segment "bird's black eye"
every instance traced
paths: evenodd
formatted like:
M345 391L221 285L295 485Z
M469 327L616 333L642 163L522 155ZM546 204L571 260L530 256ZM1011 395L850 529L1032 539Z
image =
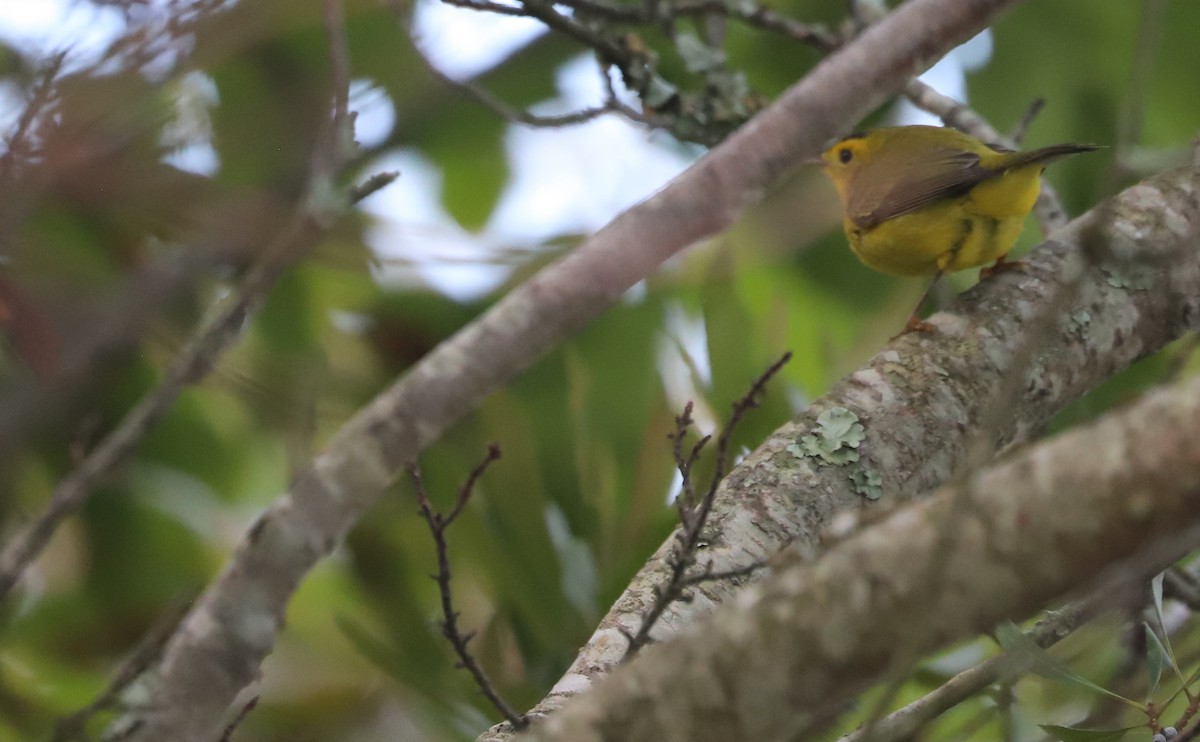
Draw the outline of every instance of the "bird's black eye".
M844 148L839 151L838 156L840 162L844 164L850 162L853 157L853 153L849 148Z

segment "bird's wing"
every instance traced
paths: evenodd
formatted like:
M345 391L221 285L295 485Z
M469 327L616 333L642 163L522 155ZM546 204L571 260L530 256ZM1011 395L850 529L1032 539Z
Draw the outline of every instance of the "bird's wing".
M976 185L1001 172L982 167L979 154L962 150L945 149L925 150L917 155L881 159L857 173L848 209L851 220L860 228L869 229L889 219L918 210L936 201L961 195ZM900 177L880 178L882 172L901 173Z

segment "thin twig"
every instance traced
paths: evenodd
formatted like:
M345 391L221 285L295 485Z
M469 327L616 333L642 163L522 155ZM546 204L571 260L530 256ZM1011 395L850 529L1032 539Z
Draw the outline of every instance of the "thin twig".
M747 25L778 34L793 40L813 46L823 51L832 51L842 44L841 38L826 27L816 24L807 24L779 14L769 8L753 3L737 3L718 0L684 0L671 8L673 13L680 16L700 14L711 14L724 15L742 21Z
M842 44L841 37L822 26L802 23L752 3L729 3L718 0L688 0L675 4L648 1L638 5L620 5L601 0L522 0L516 6L484 0L445 0L448 4L480 11L533 18L593 50L602 67L613 65L619 68L626 85L643 97L661 97L664 87L656 72L656 61L634 34L619 33L612 25L653 26L664 30L671 39L676 18L692 16L709 17L723 16L830 52ZM559 127L575 124L615 112L641 123L670 130L679 138L710 143L724 137L725 131L699 110L707 108L708 102L693 99L691 94L669 96L673 102L669 108L679 114L678 119L659 115L648 104L641 113L623 103L611 92L603 104L572 113L555 116L541 116L511 107L471 81L449 80L435 68L434 74L495 112L507 121L535 127ZM408 23L409 12L398 0L389 1L403 25ZM559 12L560 5L574 12Z
M465 94L492 111L505 121L538 128L558 128L580 124L600 117L614 111L613 107L607 103L570 113L557 115L542 115L534 114L522 109L510 106L479 85L469 80L456 80L446 75L425 59L424 55L419 56L425 61L427 69L441 82Z
M578 13L612 22L644 24L654 22L654 13L647 4L635 5L620 5L599 0L556 0L555 4L570 8Z
M398 171L385 171L371 175L363 182L350 188L348 196L351 203L356 204L373 194L388 186L398 178L400 174Z
M681 490L675 501L681 522L686 522L690 511L696 505L696 496L694 482L691 472L698 460L703 449L711 439L711 435L702 436L691 448L685 457L682 444L695 421L692 417L693 403L690 401L685 404L683 412L675 418L675 430L667 436L673 443L673 454L676 466L681 476Z
M464 94L493 112L503 120L536 128L560 128L584 123L611 113L618 113L634 121L652 125L665 124L655 117L639 112L620 101L613 86L606 63L599 64L606 92L605 101L600 105L565 114L553 115L540 115L509 105L472 80L457 80L445 74L427 59L423 53L418 55L428 72L442 83ZM407 18L399 7L395 6L401 22L406 24Z
M53 103L55 96L55 84L68 53L64 50L52 56L47 62L45 68L30 91L29 99L12 132L5 137L5 152L0 155L0 184L8 186L16 159L27 156L33 148L30 141L33 128L40 114Z
M493 13L503 15L523 17L532 17L532 13L520 7L494 2L487 0L442 0L449 5L462 8Z
M259 701L259 696L255 695L243 705L233 720L228 724L217 742L230 742L233 734L241 725L248 716L256 707Z
M684 0L675 4L617 5L599 0L559 0L555 3L580 12L615 22L649 24L664 21L660 16L664 11L672 17L682 17L698 15L711 15L724 16L742 21L747 25L776 33L796 41L812 45L826 51L836 48L840 43L840 38L823 26L815 24L807 24L781 15L763 6L753 3L731 3L718 0Z
M493 684L468 647L475 632L463 634L458 624L459 613L454 609L451 586L452 576L446 530L462 512L480 478L489 466L501 456L498 445L490 444L485 456L470 473L466 481L459 490L455 505L447 516L432 508L419 467L415 463L409 466L408 473L414 488L421 514L428 525L435 544L438 572L433 576L439 588L443 619L440 627L443 635L450 643L458 658L458 666L469 671L479 690L516 731L525 728L529 722L527 717L518 713L501 697Z
M612 60L614 63L629 62L628 52L601 32L571 16L561 13L554 9L554 3L549 0L522 0L522 6L528 15L541 21L550 28L560 32L593 49L604 58Z
M768 566L768 560L759 560L743 566L721 571L714 571L710 561L701 573L688 576L684 582L684 587L690 587L706 583L736 579L749 576L755 572Z
M669 121L665 118L651 113L638 111L621 101L616 91L610 72L612 64L601 62L599 70L606 93L606 105L610 110L618 113L633 121L654 127L668 127Z
M686 405L683 414L676 418L676 429L669 437L673 440L676 465L683 479L682 490L676 502L681 523L674 536L675 542L669 561L669 573L666 583L654 587L652 604L644 614L636 632L619 629L629 643L622 661L627 661L651 641L650 633L670 604L683 599L685 587L710 580L711 565L696 579L688 575L688 570L694 565L703 530L714 503L717 490L729 466L729 449L734 431L746 413L759 405L767 383L793 356L788 351L756 379L745 394L733 404L733 411L718 437L715 469L703 497L697 503L691 473L702 448L711 437L706 436L694 445L687 456L683 455L682 440L691 426L691 402ZM760 566L756 564L746 566L747 574Z
M1020 145L1022 143L1030 127L1035 119L1045 107L1046 101L1044 97L1037 97L1030 105L1025 113L1017 123L1009 137L1013 143Z

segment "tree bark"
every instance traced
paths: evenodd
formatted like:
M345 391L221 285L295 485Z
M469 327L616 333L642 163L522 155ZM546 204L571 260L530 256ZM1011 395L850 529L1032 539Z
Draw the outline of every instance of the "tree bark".
M1122 581L1144 579L1191 550L1200 522L1200 379L1158 391L1090 426L1076 429L1012 457L971 479L966 490L943 489L935 497L903 508L833 547L815 563L793 547L776 561L771 575L705 620L667 642L648 649L527 736L545 742L649 742L808 739L835 718L846 702L900 663L992 627L1006 618L1021 619L1067 591L1083 586L1145 549L1153 554L1133 571L1115 574Z
M1131 188L1058 231L1030 255L1023 270L995 276L963 295L950 311L931 317L937 334L912 333L897 340L769 438L734 469L718 491L702 560L721 573L770 557L788 544L813 552L834 514L864 508L868 503L850 478L855 472L878 475L884 498L900 502L929 494L963 464L972 443L989 453L1027 440L1045 426L1055 414L1111 376L1196 327L1200 314L1200 220L1197 171L1189 169L1166 173ZM626 642L621 630L634 631L667 573L666 562L675 539L672 535L629 584L561 680L530 714L545 717L590 688L624 657ZM803 454L797 443L816 429L821 412L835 409L850 410L863 425L865 437L853 466L831 465ZM725 580L697 586L690 601L672 604L653 635L661 640L705 617L732 597L740 584ZM1084 268L1081 254L1100 245L1119 251L1122 257L1086 267L1066 303L1061 302L1064 278ZM1011 369L1034 325L1051 322L1028 367ZM995 395L1012 373L1019 382L1014 396L993 416ZM512 735L506 725L495 726L479 739L493 741ZM988 427L986 441L976 439L982 425Z

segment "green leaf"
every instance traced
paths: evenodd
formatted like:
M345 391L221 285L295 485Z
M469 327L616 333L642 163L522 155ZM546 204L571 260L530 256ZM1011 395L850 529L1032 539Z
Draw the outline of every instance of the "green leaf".
M1061 742L1101 742L1119 740L1129 732L1144 727L1140 725L1121 729L1101 730L1089 730L1053 725L1039 725L1045 732Z
M721 68L726 63L726 56L722 49L709 46L692 33L683 32L678 35L676 41L676 48L688 71L698 73L703 73Z
M1152 698L1159 688L1163 669L1168 664L1173 664L1169 658L1167 651L1157 635L1148 623L1142 622L1146 636L1147 654L1146 660L1149 677L1149 684L1147 692L1147 699Z
M479 230L487 222L509 177L508 161L504 144L505 123L489 111L463 105L449 112L438 127L427 129L417 142L420 150L438 165L443 177L442 201L452 217L467 230Z
M1156 617L1160 626L1163 626L1163 585L1164 573L1159 572L1151 581L1151 585L1153 601L1156 612Z
M644 95L644 100L647 106L653 109L658 109L663 107L678 95L678 88L660 76L656 74L651 77L649 86Z
M735 285L740 267L735 254L730 249L723 249L715 252L705 278L701 303L711 371L711 395L708 399L723 418L730 404L744 394L749 380L755 377L766 364L762 361L755 334L746 330L754 326L755 319L746 306Z
M1139 710L1143 709L1142 705L1098 685L1072 671L1066 664L1055 658L1038 645L1011 622L1004 622L997 627L995 634L997 641L1007 652L1026 661L1031 671L1047 679L1074 685L1113 698Z
M359 621L351 617L335 614L334 621L341 632L361 656L382 670L395 677L402 679L406 678L404 657L394 646L385 640L376 636Z
M271 350L297 353L310 350L318 345L318 337L323 318L320 310L316 308L313 293L314 277L307 269L302 268L284 273L270 293L258 315L256 325L258 336Z
M1164 629L1162 639L1163 644L1161 648L1180 682L1180 689L1172 696L1172 700L1182 690L1190 684L1191 680L1185 680L1175 656L1169 636ZM1160 629L1164 627L1163 614L1163 583L1164 573L1160 573L1151 580L1152 595L1156 613L1157 624ZM1156 642L1159 637L1155 636Z

